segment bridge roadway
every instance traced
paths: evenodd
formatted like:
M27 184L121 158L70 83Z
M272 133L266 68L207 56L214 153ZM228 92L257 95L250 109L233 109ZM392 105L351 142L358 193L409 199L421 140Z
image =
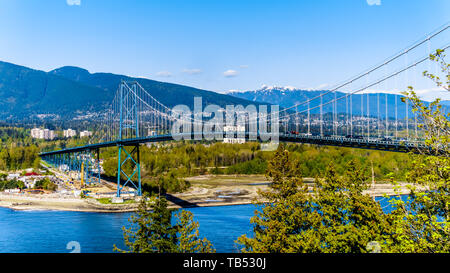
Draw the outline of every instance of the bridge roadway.
M417 153L429 149L421 142L407 142L395 140L389 141L384 141L373 138L365 138L361 139L338 136L317 136L297 134L299 135L281 133L279 136L279 142L286 142L310 144L329 146L347 147L356 148L377 150L397 152L410 152ZM52 155L72 153L87 151L94 151L101 148L117 146L133 146L145 143L150 143L168 141L173 141L174 139L171 134L166 134L164 135L150 136L112 141L93 144L47 152L40 153L39 156L43 157ZM178 137L191 135L191 139L194 139L194 133L182 133L177 135ZM245 133L246 140L249 140L249 133Z

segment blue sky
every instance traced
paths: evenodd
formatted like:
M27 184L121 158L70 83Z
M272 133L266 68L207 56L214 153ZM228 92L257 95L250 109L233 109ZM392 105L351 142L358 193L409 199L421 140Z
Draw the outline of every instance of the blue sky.
M0 0L0 60L47 71L66 65L72 65L85 68L92 72L111 72L188 85L218 92L225 92L229 90L254 90L264 85L294 86L301 88L315 88L333 85L383 60L449 21L450 1L446 0L281 0L148 0L144 1L132 0Z

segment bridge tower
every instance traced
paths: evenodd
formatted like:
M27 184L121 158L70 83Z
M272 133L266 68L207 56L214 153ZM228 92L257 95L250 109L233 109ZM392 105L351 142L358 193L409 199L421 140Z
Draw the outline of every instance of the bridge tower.
M129 152L121 141L130 138L139 138L139 122L138 107L139 103L138 90L139 88L137 83L129 83L122 81L119 87L119 111L120 115L119 120L119 128L118 161L117 184L117 197L120 197L123 189L127 186L131 186L135 188L139 196L142 194L141 189L141 180L140 159L139 144L135 144ZM123 177L125 181L121 182Z

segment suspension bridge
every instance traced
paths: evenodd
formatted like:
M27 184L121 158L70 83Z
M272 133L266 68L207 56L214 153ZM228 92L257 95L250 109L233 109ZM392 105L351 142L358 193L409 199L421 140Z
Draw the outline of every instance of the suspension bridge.
M450 24L447 24L376 65L351 78L340 83L331 88L292 106L281 108L275 105L243 106L233 106L222 108L216 105L207 106L203 109L201 98L197 98L197 106L201 107L192 111L186 106L167 107L151 95L151 90L145 90L138 81L128 82L121 82L109 109L105 112L99 126L87 145L46 152L39 154L44 161L63 171L74 171L80 173L82 179L87 184L100 182L101 165L100 160L100 149L108 147L117 147L117 196L120 197L126 187L135 189L136 195L141 195L141 176L140 145L146 143L156 143L177 140L212 140L239 139L243 141L280 142L289 142L371 149L400 152L417 152L429 149L425 144L421 118L412 110L407 100L403 102L400 92L406 90L409 85L425 90L435 87L432 82L424 80L423 71L439 74L439 65L429 59L430 55L438 48L445 51L450 45L448 41ZM124 168L125 163L132 168Z

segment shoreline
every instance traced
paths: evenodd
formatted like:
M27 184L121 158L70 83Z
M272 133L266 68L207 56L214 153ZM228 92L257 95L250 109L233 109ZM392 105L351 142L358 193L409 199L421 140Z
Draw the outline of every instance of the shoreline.
M8 208L13 210L32 211L66 211L83 212L106 213L124 213L137 211L138 202L129 204L100 204L97 200L88 198L86 199L71 197L67 197L61 198L50 194L46 196L40 195L35 195L37 196L12 193L0 193L0 207ZM183 208L210 207L244 205L253 204L255 194L251 193L244 196L234 197L224 200L211 201L205 200L199 200L200 196L195 194L190 194L189 192L197 193L199 189L194 187L187 192L167 196L169 203L169 208L179 209ZM375 188L363 192L373 197L381 197L385 195L392 196L398 195L392 190L392 185L386 184L377 184ZM410 192L403 186L400 195L408 194Z
M15 194L8 194L0 193L0 207L6 208L18 211L65 211L84 212L107 213L124 213L137 211L138 203L126 204L100 204L94 199L66 198L63 200L60 198L42 198L31 196L22 196ZM169 208L178 209L183 208L206 207L231 206L252 204L252 200L241 200L237 201L207 202L200 202L190 206L181 206L172 202L169 204Z

